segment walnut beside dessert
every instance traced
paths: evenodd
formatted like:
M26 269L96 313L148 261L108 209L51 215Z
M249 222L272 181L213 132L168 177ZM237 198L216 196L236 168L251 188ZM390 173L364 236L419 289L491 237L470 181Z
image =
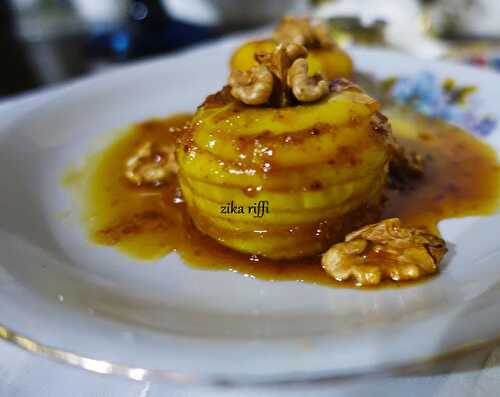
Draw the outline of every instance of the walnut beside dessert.
M322 257L322 265L326 272L339 281L354 279L357 285L362 286L378 285L385 277L396 281L415 280L437 272L439 263L447 252L446 243L440 238L423 230L411 228L403 228L398 218L390 218L374 224L365 226L358 230L347 235L344 242L333 245Z
M171 177L177 173L178 167L175 158L175 145L161 145L157 146L149 141L145 141L136 151L132 156L128 158L125 164L125 177L137 186L146 185L158 186L168 181Z

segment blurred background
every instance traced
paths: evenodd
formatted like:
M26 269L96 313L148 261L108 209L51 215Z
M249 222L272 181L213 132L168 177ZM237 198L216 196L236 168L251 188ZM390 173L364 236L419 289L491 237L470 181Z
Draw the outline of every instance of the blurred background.
M420 57L447 57L500 71L500 0L243 0L0 0L0 98L13 95L64 81L82 75L95 72L137 59L165 54L233 33L270 26L285 14L309 14L327 21L332 34L342 46L357 44L393 47Z

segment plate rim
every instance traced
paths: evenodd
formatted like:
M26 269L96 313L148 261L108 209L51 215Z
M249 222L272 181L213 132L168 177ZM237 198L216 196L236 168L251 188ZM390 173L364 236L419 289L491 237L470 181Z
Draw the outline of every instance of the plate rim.
M286 375L243 375L199 374L182 371L135 367L92 358L56 348L26 337L0 324L0 340L10 344L20 349L72 367L92 373L103 375L120 377L136 381L157 381L165 383L180 384L194 386L208 386L233 388L240 387L248 387L253 388L270 387L310 386L327 384L334 385L349 382L370 380L374 379L407 375L425 370L432 366L444 363L457 357L476 352L495 345L500 342L500 332L494 338L486 338L475 343L465 343L450 350L418 359L402 364L389 364L385 365L343 369L334 371L330 370L298 373L291 372Z

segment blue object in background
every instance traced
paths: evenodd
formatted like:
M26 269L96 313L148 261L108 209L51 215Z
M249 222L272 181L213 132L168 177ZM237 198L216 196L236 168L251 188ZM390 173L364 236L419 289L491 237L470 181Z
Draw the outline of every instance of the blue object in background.
M220 33L214 28L196 25L173 19L166 13L159 0L139 0L130 2L129 9L129 17L127 22L124 26L116 27L108 30L98 27L92 30L86 46L90 56L104 58L116 61L139 58L146 56L164 53L194 44L214 37Z

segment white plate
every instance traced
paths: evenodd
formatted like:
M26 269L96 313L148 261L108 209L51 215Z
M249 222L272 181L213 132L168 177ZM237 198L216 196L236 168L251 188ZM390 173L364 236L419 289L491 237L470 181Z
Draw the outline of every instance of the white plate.
M0 131L0 178L2 182L0 205L0 336L24 347L97 372L122 374L135 379L154 378L181 381L201 381L239 383L301 381L354 375L398 367L489 340L500 334L500 215L444 221L440 226L444 236L454 246L443 274L429 282L411 288L364 291L331 288L295 282L265 282L229 272L198 271L185 266L174 253L153 264L139 264L108 247L97 247L87 241L68 193L59 184L65 169L109 141L111 131L135 121L179 111L192 111L206 95L218 89L225 82L227 61L236 41L226 41L172 57L134 65L74 83L23 114ZM486 111L500 119L500 77L492 73L444 62L428 63L387 51L359 49L352 51L357 68L381 77L430 70L441 78L452 76L459 82L477 84ZM495 148L500 149L500 131L496 131L487 139ZM62 220L60 213L73 210L71 217Z

